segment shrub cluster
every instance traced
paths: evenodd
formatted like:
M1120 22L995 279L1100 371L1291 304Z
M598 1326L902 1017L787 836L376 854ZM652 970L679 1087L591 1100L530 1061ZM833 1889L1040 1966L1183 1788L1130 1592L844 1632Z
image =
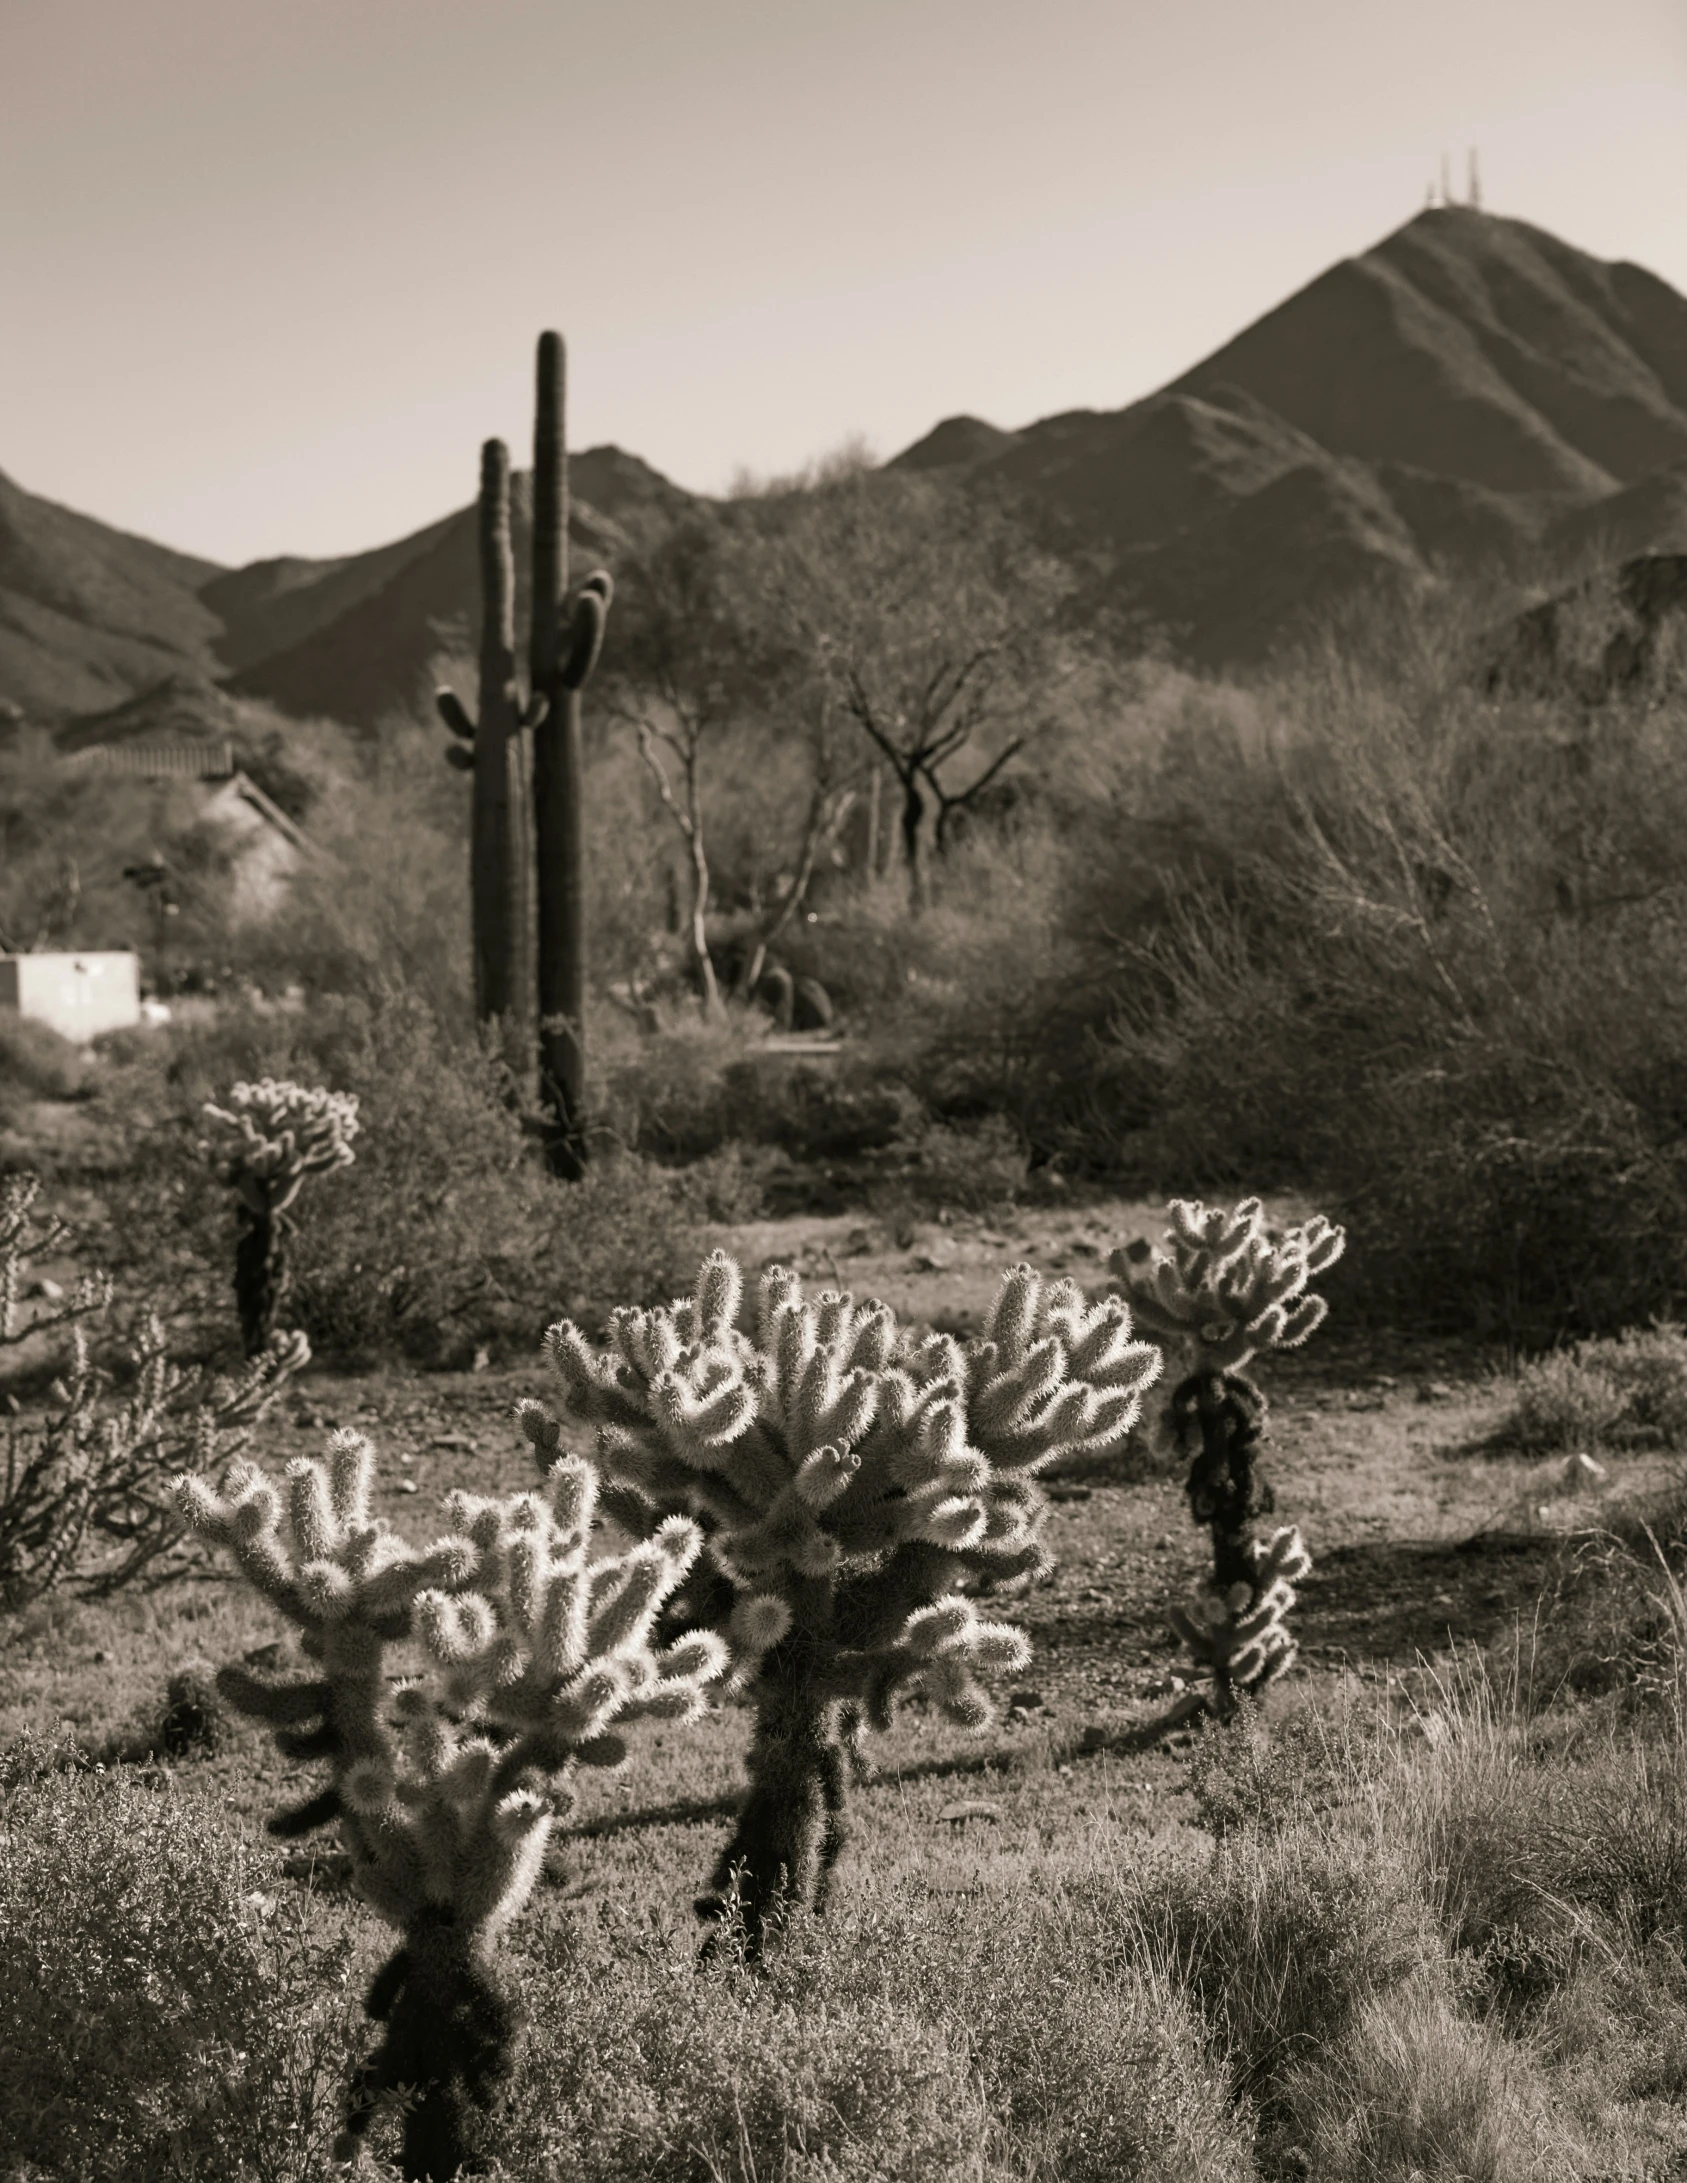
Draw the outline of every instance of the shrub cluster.
M1594 1338L1526 1361L1520 1370L1512 1427L1520 1446L1535 1452L1593 1448L1608 1439L1652 1438L1673 1447L1687 1434L1687 1334L1675 1323L1660 1322L1646 1328L1628 1328L1615 1337Z

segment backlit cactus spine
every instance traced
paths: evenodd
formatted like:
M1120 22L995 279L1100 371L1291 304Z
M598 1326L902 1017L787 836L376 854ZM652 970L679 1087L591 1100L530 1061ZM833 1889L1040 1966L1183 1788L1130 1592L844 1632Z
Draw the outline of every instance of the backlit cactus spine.
M245 1355L259 1357L272 1343L287 1282L286 1240L291 1224L285 1216L308 1175L350 1164L355 1157L351 1142L359 1127L356 1095L308 1089L286 1079L235 1084L227 1108L208 1102L204 1113L238 1134L224 1162L224 1178L237 1197L235 1289Z
M1345 1247L1345 1232L1319 1216L1273 1240L1258 1198L1227 1209L1179 1199L1169 1203L1168 1253L1140 1241L1113 1254L1110 1265L1143 1327L1193 1349L1193 1367L1171 1392L1168 1413L1180 1447L1192 1455L1187 1490L1193 1520L1211 1529L1213 1578L1188 1608L1173 1608L1171 1620L1210 1679L1209 1703L1221 1717L1232 1711L1237 1693L1255 1694L1290 1668L1297 1649L1286 1620L1312 1562L1296 1527L1281 1528L1262 1541L1255 1520L1274 1508L1274 1494L1257 1466L1268 1406L1264 1395L1243 1369L1259 1352L1300 1346L1322 1322L1328 1305L1306 1289L1309 1280L1335 1263Z
M982 1617L972 1595L1048 1566L1040 1535L1047 1504L1037 1474L1061 1455L1110 1447L1128 1435L1162 1360L1154 1346L1133 1340L1129 1309L1116 1297L1091 1307L1070 1282L1045 1291L1027 1265L1007 1272L981 1339L914 1338L884 1304L827 1291L810 1303L791 1272L772 1267L761 1280L752 1335L738 1328L742 1275L719 1251L705 1262L694 1295L659 1310L616 1312L603 1347L565 1321L546 1340L567 1416L593 1425L617 1515L639 1529L695 1515L733 1595L724 1631L756 1706L748 1799L698 1912L716 1922L741 1914L747 1953L755 1957L796 1907L822 1908L840 1847L849 1766L865 1727L885 1728L899 1698L918 1692L966 1727L983 1728L992 1715L979 1673L1023 1668L1030 1644L1018 1628ZM553 1458L563 1428L534 1403L520 1413L543 1462Z
M326 1460L295 1459L281 1489L253 1465L235 1465L221 1494L201 1475L177 1480L177 1502L191 1527L230 1551L245 1575L295 1626L312 1669L292 1679L261 1678L231 1665L217 1679L231 1705L271 1726L284 1756L328 1761L331 1781L319 1795L271 1820L271 1832L291 1837L336 1820L359 1894L402 1938L370 1987L366 2009L386 2035L353 2080L339 2158L352 2158L384 2096L408 2087L402 2173L443 2183L486 2141L485 2116L513 2065L519 2016L496 1962L496 1941L530 1894L554 1817L569 1804L572 1766L615 1766L626 1754L618 1729L635 1718L691 1719L728 1661L721 1639L698 1632L659 1652L650 1641L658 1612L699 1552L698 1527L678 1518L626 1553L593 1561L588 1550L598 1480L589 1464L567 1457L552 1466L544 1490L494 1500L456 1492L445 1503L457 1531L417 1551L370 1513L374 1450L359 1433L335 1433ZM421 1657L424 1672L389 1689L388 1656L398 1645Z

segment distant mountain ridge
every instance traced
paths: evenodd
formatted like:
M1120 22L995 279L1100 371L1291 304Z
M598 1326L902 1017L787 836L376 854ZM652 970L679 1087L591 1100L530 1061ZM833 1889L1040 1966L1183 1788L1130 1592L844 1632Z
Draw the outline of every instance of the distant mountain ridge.
M1055 518L1108 605L1138 618L1196 664L1260 661L1355 588L1410 589L1441 568L1493 558L1687 550L1687 299L1641 267L1598 261L1534 227L1460 206L1426 210L1366 253L1333 266L1164 389L1114 412L1072 411L1011 431L965 415L945 419L886 467L1007 486ZM471 642L479 605L472 507L371 552L328 561L275 558L230 571L128 536L30 495L0 476L0 696L50 720L104 712L182 671L306 712L370 726L388 708L413 702L429 658L445 644ZM604 446L571 459L571 535L577 555L611 563L700 502L631 454Z

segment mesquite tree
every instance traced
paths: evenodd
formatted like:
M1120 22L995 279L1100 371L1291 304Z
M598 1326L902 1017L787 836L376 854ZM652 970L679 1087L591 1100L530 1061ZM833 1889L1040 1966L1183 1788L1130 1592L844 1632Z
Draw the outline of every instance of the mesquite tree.
M402 1938L368 1990L367 2011L386 2033L353 2080L338 2158L351 2159L385 2097L406 2090L402 2174L443 2183L486 2144L486 2116L514 2066L520 2012L495 1957L498 1937L527 1901L575 1766L617 1766L626 1755L618 1728L637 1718L692 1719L728 1660L721 1639L699 1631L660 1651L651 1642L658 1613L699 1552L699 1528L678 1517L626 1553L594 1559L589 1550L598 1479L589 1464L568 1456L551 1466L544 1490L495 1499L454 1492L444 1504L456 1530L418 1551L370 1513L374 1450L361 1434L334 1433L325 1460L295 1458L280 1489L257 1466L236 1465L221 1493L202 1476L182 1476L176 1490L187 1522L231 1553L245 1575L294 1626L310 1667L288 1678L224 1667L217 1684L232 1706L270 1725L285 1757L328 1761L329 1786L269 1823L284 1838L337 1821L357 1892ZM388 1664L399 1647L406 1674L393 1688Z
M258 1357L271 1345L288 1279L286 1243L292 1226L286 1215L308 1175L351 1164L355 1156L350 1141L359 1131L357 1096L303 1087L289 1080L266 1079L235 1084L228 1109L207 1102L204 1112L239 1135L224 1164L224 1179L236 1195L238 1224L235 1264L236 1298L246 1356Z
M1188 1608L1173 1608L1171 1620L1211 1684L1203 1699L1221 1718L1233 1710L1237 1692L1256 1694L1290 1668L1298 1649L1285 1621L1312 1562L1296 1527L1284 1527L1261 1539L1255 1522L1274 1508L1274 1493L1258 1465L1268 1407L1265 1396L1243 1369L1259 1352L1297 1347L1327 1316L1325 1299L1307 1292L1307 1282L1341 1257L1346 1233L1319 1216L1272 1239L1258 1198L1229 1209L1176 1199L1169 1204L1168 1253L1140 1241L1113 1254L1110 1264L1143 1327L1193 1349L1192 1368L1170 1393L1168 1414L1179 1445L1191 1458L1186 1490L1193 1519L1211 1531L1213 1576Z
M1070 1282L1045 1290L1027 1265L1007 1272L980 1340L900 1331L889 1306L829 1291L808 1302L792 1272L772 1267L761 1281L752 1334L740 1331L741 1271L719 1251L705 1261L694 1295L663 1309L616 1312L603 1347L566 1321L546 1338L566 1416L594 1425L615 1514L639 1530L691 1513L703 1524L712 1563L730 1582L720 1612L756 1707L748 1799L698 1911L718 1923L741 1917L747 1953L757 1956L796 1906L821 1909L841 1846L847 1774L866 1727L885 1728L900 1697L919 1692L959 1723L980 1729L992 1715L978 1672L1023 1667L1030 1651L1022 1631L981 1616L971 1595L1046 1568L1040 1472L1061 1455L1110 1447L1128 1434L1161 1361L1154 1346L1132 1340L1129 1309L1116 1297L1091 1307ZM563 1429L534 1403L522 1423L547 1461Z
M895 472L848 477L810 493L792 495L769 519L768 592L786 629L888 768L900 788L903 859L913 912L928 902L930 856L948 845L955 814L970 810L1032 738L1054 723L1068 660L1056 621L1073 579L1037 546L1007 508L929 477Z

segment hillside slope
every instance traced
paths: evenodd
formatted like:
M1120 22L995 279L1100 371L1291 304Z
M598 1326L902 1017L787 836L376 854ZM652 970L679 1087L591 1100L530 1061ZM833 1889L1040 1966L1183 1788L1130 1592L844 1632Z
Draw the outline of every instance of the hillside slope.
M992 444L978 419L950 420L896 460L903 467L950 467L1045 502L1108 554L1116 599L1155 622L1183 654L1212 665L1261 658L1355 589L1424 581L1432 568L1541 555L1560 562L1607 544L1628 555L1678 545L1687 504L1687 299L1636 266L1603 263L1524 223L1453 206L1426 211L1364 255L1331 268L1162 391L1119 411L1048 418Z
M1079 554L1096 605L1157 630L1176 652L1198 664L1225 666L1268 658L1356 590L1400 591L1479 563L1566 570L1602 552L1624 557L1687 548L1687 299L1638 266L1604 263L1527 224L1458 206L1427 210L1363 254L1330 268L1164 389L1117 411L1071 411L1007 431L969 415L946 418L888 465L1011 490ZM435 652L475 640L478 588L472 507L367 553L332 560L272 559L228 571L125 535L30 495L0 476L0 696L48 719L101 712L183 670L303 713L370 727L389 708L414 702ZM610 564L701 502L622 449L600 446L571 460L572 540L578 561Z

